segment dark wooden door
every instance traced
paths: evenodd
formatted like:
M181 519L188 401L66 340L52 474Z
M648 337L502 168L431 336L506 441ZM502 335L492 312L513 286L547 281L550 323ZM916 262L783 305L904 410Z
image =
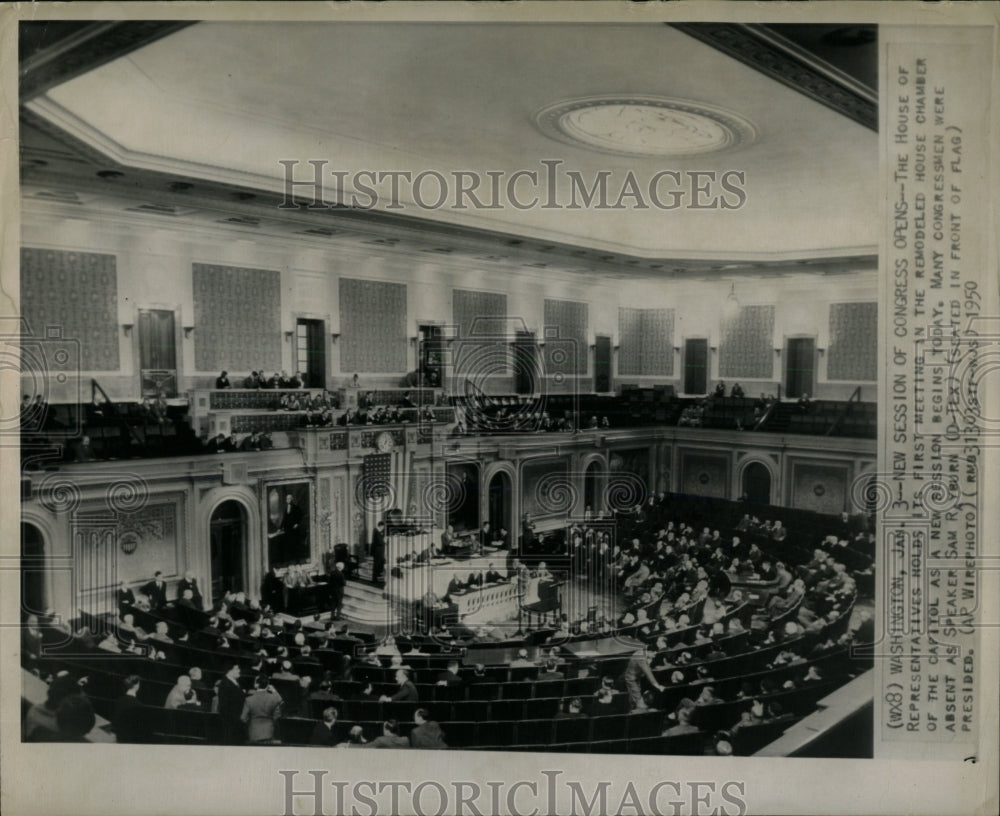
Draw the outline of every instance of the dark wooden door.
M708 372L708 340L703 338L685 340L684 367L684 393L689 394L707 394Z
M605 393L611 391L611 337L604 335L598 335L595 340L594 377L594 390L598 393Z
M305 386L312 388L326 388L326 348L325 325L323 320L303 319L298 319L296 330L296 351L297 369L303 376Z
M805 394L812 396L814 392L815 344L814 338L792 338L787 341L786 366L786 396L790 398L797 398Z
M175 317L173 310L139 310L139 331L141 390L143 396L155 397L162 393L169 397L177 396L176 339Z
M236 502L228 501L220 505L213 513L210 525L210 551L213 601L219 599L228 591L236 592L245 590L243 557L244 545L244 530L245 526L241 509Z

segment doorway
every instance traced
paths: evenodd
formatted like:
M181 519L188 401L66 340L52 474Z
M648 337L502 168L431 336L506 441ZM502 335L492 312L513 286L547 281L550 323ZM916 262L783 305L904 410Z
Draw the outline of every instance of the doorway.
M296 324L296 370L302 374L304 387L315 388L325 388L327 367L326 358L326 341L325 322L322 320L299 318Z
M603 474L603 469L600 463L595 461L590 463L585 471L584 488L584 511L590 511L594 516L604 509L603 504L603 495L601 489L601 478Z
M611 337L606 335L597 335L595 339L594 374L594 392L599 393L606 393L611 391Z
M446 344L443 326L434 324L420 324L418 328L418 339L419 343L417 369L421 387L433 388L442 387L444 377L443 364L445 356Z
M237 592L246 590L244 557L246 532L246 520L243 508L239 502L232 500L221 502L214 510L210 520L211 587L213 600L220 599L227 591Z
M176 333L174 310L149 309L139 311L139 335L141 392L143 397L157 397L162 392L168 398L177 396Z
M752 462L744 469L742 477L742 495L748 504L765 505L770 504L771 496L771 474L767 467L759 462Z
M708 340L704 338L693 338L685 340L684 355L684 393L690 395L701 395L707 393L708 375Z
M20 563L21 585L21 612L23 617L30 614L43 615L48 607L45 584L45 545L44 538L38 527L29 523L21 523L21 558Z
M815 351L815 339L811 337L789 338L787 342L786 365L786 396L790 398L797 398L805 394L814 397Z
M512 529L511 506L511 498L512 488L510 475L500 470L491 478L488 490L488 520L494 532L503 526L509 533Z

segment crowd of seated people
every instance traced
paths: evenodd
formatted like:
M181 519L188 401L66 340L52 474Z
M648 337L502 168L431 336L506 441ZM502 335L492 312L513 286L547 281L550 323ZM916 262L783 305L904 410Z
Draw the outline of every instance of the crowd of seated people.
M662 715L657 736L700 735L716 753L740 752L753 742L754 726L793 720L807 710L814 696L855 669L842 655L849 643L872 641L872 618L863 611L855 628L847 628L857 591L855 581L837 554L845 551L837 530L806 558L786 563L769 549L789 544L784 525L746 520L729 534L676 519L668 498L660 494L615 518L617 548L600 535L601 526L576 525L568 535L577 560L604 559L626 605L615 620L566 617L521 646L509 666L488 668L462 659L468 649L512 641L512 631L487 624L473 628L454 621L432 622L423 636L387 637L377 644L332 621L323 630L278 620L267 603L229 592L212 609L205 609L197 580L189 574L170 593L159 573L136 591L123 585L118 594L117 626L104 640L75 638L86 649L133 653L145 659L119 681L112 721L120 740L148 741L128 696L177 711L214 712L223 720L225 741L261 744L291 740L281 725L288 717L308 719L309 734L301 739L322 745L444 747L450 724L437 725L424 706L448 692L447 699L472 700L475 687L496 685L497 676L529 680L545 691L537 702L483 703L483 711L539 712L532 717L598 722L628 712ZM572 640L625 635L646 645L610 674L606 662L571 657L559 647ZM342 714L356 712L355 703L412 706L389 728L369 722L350 724ZM762 579L773 574L774 592L766 604L750 604L733 584L744 578ZM151 670L142 665L161 666L165 674L153 696ZM43 665L28 632L25 659ZM513 580L524 571L515 559L513 575L496 568L497 580ZM490 737L480 728L478 742L488 746Z
M419 418L422 422L436 422L436 417L433 408L428 405L418 409L414 406L384 405L374 405L355 409L348 409L335 421L338 426L404 424Z
M452 431L452 436L462 436L472 434L486 434L502 432L528 433L533 432L545 433L556 432L571 433L578 430L572 411L564 411L553 417L548 411L538 407L528 410L520 410L503 405L498 405L487 411L466 412L469 417L467 424L459 421ZM586 427L591 429L612 427L606 416L589 418Z
M249 389L298 389L306 387L305 378L301 372L295 372L290 376L284 371L275 371L270 377L262 367L261 369L252 371L240 384L240 388ZM228 372L223 371L215 384L216 389L223 389L232 387L228 377Z

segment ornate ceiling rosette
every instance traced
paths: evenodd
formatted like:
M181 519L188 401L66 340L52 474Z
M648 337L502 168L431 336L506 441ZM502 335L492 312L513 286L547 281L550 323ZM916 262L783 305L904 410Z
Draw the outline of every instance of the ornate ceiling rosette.
M616 155L651 157L683 157L728 151L751 144L757 140L757 129L750 121L734 112L704 103L675 98L641 95L601 95L565 100L546 106L535 115L535 124L546 136L566 143Z

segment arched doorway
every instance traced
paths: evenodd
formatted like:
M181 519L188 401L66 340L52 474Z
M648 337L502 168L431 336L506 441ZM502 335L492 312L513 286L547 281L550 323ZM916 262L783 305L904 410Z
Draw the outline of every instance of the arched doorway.
M221 502L214 510L210 520L211 587L213 602L229 591L246 591L246 568L244 555L246 547L246 536L247 528L245 511L241 504L233 499Z
M601 488L601 480L603 473L601 462L593 461L586 467L584 482L584 512L589 511L596 516L603 509L603 492Z
M460 463L452 465L448 463L446 474L448 493L448 524L453 525L456 532L478 530L480 525L480 514L479 465L472 463Z
M21 585L21 604L22 616L44 614L48 607L45 580L45 542L41 530L33 524L21 523L21 559L20 563Z
M512 526L512 485L510 475L503 471L499 471L491 478L488 488L488 520L494 532L502 526L510 533Z
M764 505L770 504L771 498L771 475L769 469L763 464L759 462L752 462L743 470L742 479L742 494L748 503Z

